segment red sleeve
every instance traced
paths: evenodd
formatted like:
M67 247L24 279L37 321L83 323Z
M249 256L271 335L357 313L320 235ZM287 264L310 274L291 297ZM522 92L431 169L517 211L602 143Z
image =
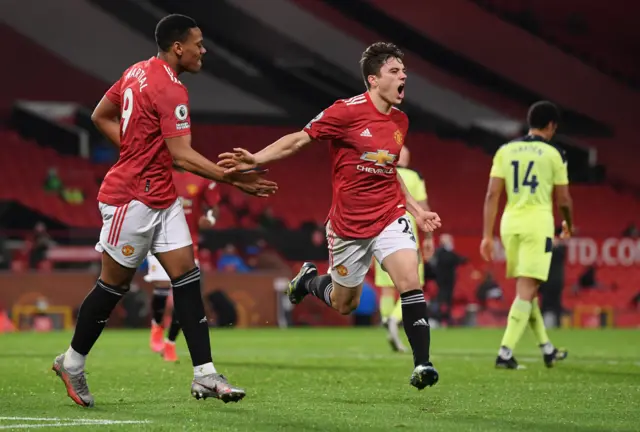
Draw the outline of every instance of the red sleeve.
M120 79L112 85L105 95L109 101L110 101L114 104L119 107L121 106L121 79Z
M159 92L155 102L155 109L159 116L162 134L163 138L168 138L188 135L191 133L190 128L190 115L188 105L188 95L185 87L171 82L169 85Z
M304 129L312 139L319 140L324 140L339 139L345 137L348 111L344 101L338 101L320 113L306 125Z
M210 181L206 180L203 185L202 192L202 197L204 202L208 207L212 208L218 205L221 198L219 185L215 182Z

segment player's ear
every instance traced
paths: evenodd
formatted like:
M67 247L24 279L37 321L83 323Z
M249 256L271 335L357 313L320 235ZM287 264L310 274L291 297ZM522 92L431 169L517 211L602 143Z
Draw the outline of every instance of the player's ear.
M183 54L183 49L182 45L179 41L175 41L173 44L173 50L178 57L181 57Z
M376 75L369 75L367 78L369 85L370 88L374 87L378 85L378 79Z

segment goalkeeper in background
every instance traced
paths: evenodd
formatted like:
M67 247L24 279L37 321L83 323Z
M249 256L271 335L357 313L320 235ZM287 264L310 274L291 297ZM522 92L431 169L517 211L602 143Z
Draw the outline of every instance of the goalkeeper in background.
M390 277L376 260L373 260L375 268L375 285L381 289L379 308L382 321L387 330L387 338L393 351L406 352L407 350L400 340L398 328L402 320L402 307L400 299L396 300L396 290ZM401 177L411 195L425 211L429 211L426 188L424 180L418 172L408 168L410 161L410 153L406 146L403 146L400 151L397 167L397 172ZM426 233L421 252L419 245L417 249L418 256L420 285L424 286L424 260L430 259L434 251L432 233ZM408 211L407 216L411 222L414 235L420 232L413 217ZM420 244L416 237L416 245Z

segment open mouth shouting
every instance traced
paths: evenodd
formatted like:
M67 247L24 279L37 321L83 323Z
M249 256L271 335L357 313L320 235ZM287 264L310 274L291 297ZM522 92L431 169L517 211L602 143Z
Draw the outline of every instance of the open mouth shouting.
M402 100L404 97L404 91L405 85L403 82L398 88L398 98Z

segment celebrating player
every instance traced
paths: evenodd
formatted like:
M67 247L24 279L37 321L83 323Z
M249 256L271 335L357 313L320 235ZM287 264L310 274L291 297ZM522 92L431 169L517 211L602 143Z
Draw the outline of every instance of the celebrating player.
M509 313L508 322L496 362L496 367L514 369L519 367L513 352L528 323L535 335L543 354L543 360L547 367L552 367L556 360L563 360L567 355L567 351L556 349L548 338L539 306L537 293L540 283L547 280L551 261L554 232L554 218L552 206L552 194L555 189L557 203L564 219L562 237L569 237L572 232L572 201L569 193L567 168L564 152L553 146L550 142L557 129L560 117L557 107L550 102L542 101L532 105L528 113L529 132L527 136L505 144L495 154L484 206L484 228L480 251L485 260L490 261L493 257L493 241L494 225L502 190L506 188L507 202L501 221L500 231L506 257L507 277L516 279L516 296Z
M180 169L174 169L173 174L173 181L183 208L193 243L195 262L198 266L198 237L200 228L209 228L213 226L218 212L217 206L220 199L219 187L216 183ZM153 283L154 287L152 302L152 318L150 342L152 351L162 353L164 360L171 362L177 361L177 356L175 344L180 328L174 309L170 326L165 340L162 320L165 312L167 300L170 294L171 280L157 259L152 254L147 257L148 265L148 274L144 276L145 281Z
M387 339L393 351L406 352L406 349L400 340L398 329L399 324L402 320L402 300L395 301L395 288L389 274L383 270L379 262L375 260L375 285L381 288L381 295L379 305L380 314L384 325L387 330ZM425 211L429 211L426 188L424 180L418 172L408 168L410 160L410 153L406 145L401 148L396 169L412 197ZM424 286L424 260L430 260L434 250L433 238L431 233L426 233L422 248L418 247L418 267L420 286ZM410 220L413 232L418 235L418 230L415 218L407 211L405 216Z
M308 294L312 294L342 314L350 314L358 305L364 279L374 256L388 272L401 297L404 327L413 351L415 368L410 379L411 384L420 389L435 384L439 376L429 359L430 337L426 302L419 282L415 235L405 214L407 210L414 216L420 229L430 233L440 226L440 219L436 213L425 211L411 196L396 171L397 159L408 130L408 117L394 106L402 103L407 75L403 62L403 54L394 44L378 42L367 48L360 61L362 73L368 91L349 99L337 101L310 121L303 130L283 137L254 155L243 149L237 148L231 153L222 154L219 164L231 172L252 169L289 156L314 140L331 140L330 152L333 169L333 200L326 225L330 257L330 275L319 275L314 264L305 263L298 274L289 284L289 299L296 305Z
M250 194L266 197L275 191L276 184L261 178L259 173L241 174L224 174L224 170L191 148L190 120L187 90L177 77L182 72L196 73L201 69L204 50L202 33L193 19L180 15L171 15L161 19L156 28L155 35L159 51L157 56L137 63L128 68L97 105L92 116L95 125L108 139L120 148L120 158L106 175L98 195L99 206L103 219L103 225L96 249L102 253L102 267L99 279L80 307L75 331L69 349L54 360L53 369L65 384L68 394L77 404L88 407L95 405L88 387L84 371L86 357L99 337L111 313L127 290L136 270L150 251L156 257L171 279L176 315L182 327L194 367L194 376L191 387L192 395L197 398L216 397L226 402L239 400L245 396L245 391L229 384L215 369L211 355L208 324L200 291L200 272L194 261L192 241L181 204L177 197L171 174L172 164L208 179L231 184Z

